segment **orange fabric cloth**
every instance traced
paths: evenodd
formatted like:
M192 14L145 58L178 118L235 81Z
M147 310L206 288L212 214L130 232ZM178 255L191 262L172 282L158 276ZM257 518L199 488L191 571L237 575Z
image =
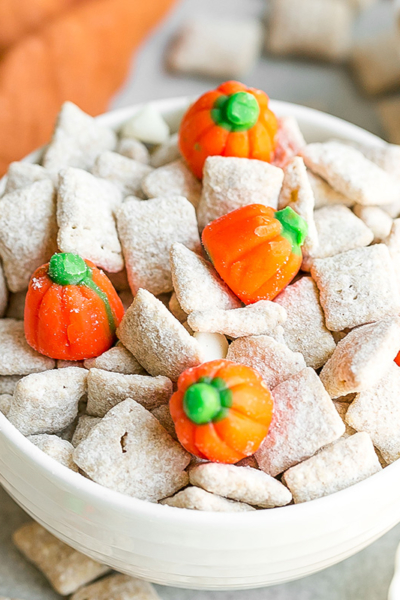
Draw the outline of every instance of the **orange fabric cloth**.
M0 62L0 173L4 174L10 161L19 159L49 139L62 102L70 100L92 115L100 114L106 110L110 99L124 81L130 64L132 51L172 5L174 0L83 0L35 32L23 38L8 50Z

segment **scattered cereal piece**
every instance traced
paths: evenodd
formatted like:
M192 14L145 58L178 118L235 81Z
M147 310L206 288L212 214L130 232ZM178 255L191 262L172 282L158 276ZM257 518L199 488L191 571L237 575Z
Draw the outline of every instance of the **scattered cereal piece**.
M2 318L3 317L5 313L7 308L9 295L7 286L1 261L0 262L0 318Z
M174 496L166 499L161 502L161 504L179 508L183 508L191 510L195 510L217 512L247 512L255 509L247 504L230 500L208 492L198 487L189 487Z
M199 204L202 188L201 184L188 168L181 158L175 161L157 169L151 172L143 179L142 188L148 198L153 198L169 196L182 196L188 199L191 204L196 208Z
M314 207L315 203L312 189L303 159L297 156L290 160L285 167L283 183L280 193L278 204L280 210L288 206L304 218L308 226L308 232L302 247L303 252L312 255L318 246L318 235L314 220Z
M284 331L284 339L289 348L294 352L300 352L304 357L307 366L317 369L324 365L335 349L335 341L325 325L324 316L319 300L318 288L311 277L304 277L290 285L275 299L275 303L279 304L286 310L287 318L282 326Z
M356 216L361 219L372 232L374 236L374 242L377 243L382 242L390 233L392 226L392 220L385 210L376 206L368 206L356 205L353 210Z
M283 170L268 163L252 159L232 157L211 156L205 161L202 194L197 211L200 228L204 228L210 222L240 207L251 204L262 204L276 209L283 178Z
M336 190L323 179L308 169L307 174L313 191L315 203L315 208L318 209L328 205L342 205L350 207L354 205L354 201L348 198Z
M52 179L52 174L40 165L24 162L12 162L8 168L6 185L5 190L5 195L16 190L46 179Z
M133 303L126 313L117 331L117 335L125 346L132 352L148 373L154 376L163 375L175 382L183 371L202 362L200 348L197 342L173 316L165 306L148 291L140 289L137 294Z
M86 439L79 444L74 453L74 460L89 477L101 485L131 496L154 502L173 494L188 484L188 475L184 470L190 462L190 455L176 442L170 436L155 417L143 407L130 398L111 409L98 425L94 428Z
M14 543L27 559L40 569L57 592L62 595L68 595L74 592L84 585L94 580L110 571L109 567L98 563L76 551L59 540L37 523L32 522L19 528L13 535Z
M337 492L355 484L380 471L381 467L369 435L365 433L358 433L345 439L340 440L319 452L314 456L285 472L283 479L293 495L294 502L299 503L313 500Z
M41 434L37 435L31 435L26 438L44 452L64 466L76 472L79 471L72 458L74 448L71 443L55 435Z
M340 439L345 438L347 438L356 433L356 430L349 426L345 421L345 417L349 407L349 403L347 402L340 402L335 400L333 403L337 411L345 425L345 431L343 435L342 435ZM355 395L352 396L355 397Z
M161 600L151 584L147 582L121 574L114 574L90 585L77 592L72 596L71 600Z
M400 60L399 41L397 32L393 26L393 30L385 31L381 32L376 35L367 37L357 42L353 49L350 63L354 73L359 83L367 94L377 94L391 91L399 86L400 74Z
M122 137L134 138L142 142L150 144L160 144L165 142L168 138L170 134L169 127L158 110L157 110L152 103L147 104L125 123L122 128L121 133Z
M297 55L335 62L340 62L346 59L350 51L352 30L353 13L350 7L344 2L338 2L334 0L326 0L322 3L318 0L278 0L274 0L269 21L269 34L267 34L267 48L275 54L282 55Z
M113 150L116 145L116 134L111 129L98 124L95 119L80 110L77 106L70 102L65 102L62 107L51 142L44 153L43 166L49 170L55 172L67 167L72 167L90 170L98 154L107 150Z
M384 241L388 248L393 264L396 276L396 279L399 290L400 290L400 219L396 219L392 222L392 226L388 237Z
M175 429L174 421L172 419L168 404L165 404L158 407L151 411L152 413L174 440L178 440Z
M185 73L198 74L225 79L234 78L239 78L244 75L253 67L261 52L263 34L262 27L259 21L254 19L241 19L217 18L213 15L205 16L196 17L185 23L171 47L168 56L168 63L171 69Z
M334 206L326 206L315 211L314 218L319 242L318 246L314 246L310 251L305 250L306 254L303 261L302 269L305 270L312 266L312 258L326 258L358 247L367 246L373 241L373 233L349 208L339 205Z
M133 398L140 404L150 411L159 406L168 402L173 392L171 381L166 377L154 377L139 375L128 375L101 370L93 367L89 372L87 380L88 390L88 396L87 413L92 416L102 417L112 408L122 401L128 398Z
M12 395L16 386L18 382L22 377L22 375L13 375L11 376L0 376L0 394L8 394ZM1 326L0 329L1 331ZM0 336L1 338L1 333Z
M277 140L273 162L274 165L279 167L284 168L288 161L297 155L301 148L307 144L300 129L296 118L292 116L286 116L278 119L279 126L277 134Z
M169 258L170 248L174 242L180 242L195 252L200 252L200 241L194 208L185 198L178 196L154 199L143 202L133 199L125 201L118 214L118 228L126 264L131 289L134 294L142 287L156 295L172 291L172 282Z
M8 394L0 394L0 412L7 416L10 408L12 399L12 395Z
M307 368L282 383L273 390L274 408L274 416L267 436L255 456L260 469L269 474L275 476L298 463L312 456L322 447L337 440L345 432L345 427L326 391L320 380L313 369Z
M55 361L38 353L27 344L25 337L23 322L12 319L0 319L0 375L5 376L26 375L32 373L37 373L55 368ZM8 387L15 384L16 379L7 378L1 377L0 391L9 392Z
M6 318L10 318L18 320L23 320L24 318L25 301L26 297L26 290L19 292L10 294L9 297L6 314L5 313Z
M81 415L79 418L71 440L72 447L77 447L83 440L87 438L92 430L101 420L101 418L91 416L87 415Z
M120 343L96 358L88 359L84 361L85 368L90 369L95 368L118 373L136 375L145 375L146 372L133 355Z
M57 248L56 197L53 184L50 180L43 180L4 196L0 200L0 255L3 261L3 266L9 290L13 292L19 292L27 289L31 275L37 268L48 261Z
M258 371L269 389L273 390L276 386L280 384L297 373L302 371L306 366L303 356L298 352L292 352L287 346L276 341L271 337L264 335L260 336L253 336L236 339L229 347L227 359L246 365Z
M94 166L92 170L94 176L107 180L115 185L120 191L123 197L131 195L142 198L143 196L142 185L142 181L145 176L152 171L151 167L139 161L130 159L115 152L111 152L107 151L100 154L97 158Z
M208 362L214 360L224 359L226 358L229 346L228 341L225 336L219 333L201 332L195 332L193 335L194 339L198 342L202 358L202 362Z
M378 113L388 141L394 144L400 144L400 97L389 98L378 103Z
M122 200L120 193L110 182L101 180L82 170L70 168L61 172L58 194L57 221L59 226L58 243L60 251L76 253L92 261L95 265L103 268L111 272L120 272L124 265L120 244L117 233L114 215Z
M179 322L184 323L187 319L187 314L185 313L180 305L175 292L173 292L170 299L168 307L171 313L177 318Z
M400 192L400 186L398 182L374 163L365 158L361 152L347 144L335 141L331 141L323 143L315 143L305 146L300 153L307 167L322 177L334 188L358 204L367 205L379 205L388 204L397 200Z
M132 160L140 162L144 164L149 164L150 160L150 156L149 152L147 148L143 143L138 140L131 138L121 138L118 143L116 151L120 154Z
M355 400L350 406L346 414L346 423L358 431L369 433L373 443L380 452L386 463L390 464L400 457L400 405L399 401L400 389L400 368L393 362L384 376L380 380L377 386L371 389L366 389L357 394Z
M243 308L239 308L231 310L213 308L191 312L188 318L188 323L194 331L203 332L213 332L227 335L229 337L235 338L253 335L268 335L275 330L277 326L285 321L287 317L285 309L273 302L262 300Z
M383 243L364 248L359 248L325 259L314 259L311 271L312 276L320 290L320 300L324 311L327 328L333 331L340 331L397 314L400 310L400 297L396 282L396 278L393 265L387 248Z
M287 505L291 502L292 496L288 489L277 480L263 472L249 467L240 467L233 465L210 463L205 463L197 466L189 471L189 479L191 484L202 488L209 492L231 499L264 508L270 508Z
M381 321L361 326L351 331L337 346L335 351L320 373L321 380L330 396L335 398L374 387L389 369L399 350L400 328L400 318L396 316L387 318Z
M13 401L9 411L8 418L13 425L25 435L30 435L44 433L56 433L68 426L76 417L78 413L78 404L81 397L86 393L86 380L88 372L84 369L73 367L65 369L57 369L29 375L18 382L14 392Z
M173 286L175 291L178 302L184 312L188 314L196 310L218 309L230 309L239 307L243 304L239 300L222 280L217 273L209 261L207 261L196 253L191 251L181 243L174 243L171 247L170 256Z
M178 133L174 133L176 134L171 135L167 140L155 148L150 157L150 165L155 169L159 168L180 158L181 156L178 143L179 138Z

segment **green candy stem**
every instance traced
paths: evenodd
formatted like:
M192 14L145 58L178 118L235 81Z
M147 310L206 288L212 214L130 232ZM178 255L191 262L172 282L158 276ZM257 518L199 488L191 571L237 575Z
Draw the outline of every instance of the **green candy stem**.
M82 258L78 255L70 253L54 254L50 260L48 274L51 280L58 285L66 286L71 285L84 285L90 288L97 294L104 304L111 333L115 332L117 325L115 316L106 293L93 281L92 275L92 271Z
M197 425L201 425L218 421L224 418L227 414L228 409L232 406L232 392L227 387L225 382L220 378L201 378L198 382L189 386L184 395L183 404L184 411L188 418Z
M216 124L230 131L235 132L246 131L252 128L258 121L260 110L259 104L254 96L248 92L238 92L229 96L221 96L216 102L211 112L212 118Z
M308 233L308 227L307 222L290 207L287 207L275 213L275 217L282 225L282 230L281 235L287 239L288 239L291 244L293 249L293 253L297 254L301 254L301 247Z

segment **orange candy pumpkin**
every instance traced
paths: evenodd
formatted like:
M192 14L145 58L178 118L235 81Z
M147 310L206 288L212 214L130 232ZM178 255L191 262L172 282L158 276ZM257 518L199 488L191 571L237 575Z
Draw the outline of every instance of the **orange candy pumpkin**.
M276 144L276 136L278 129L278 123L274 113L268 108L269 98L265 93L259 90L247 87L237 81L230 81L221 85L215 90L210 91L203 95L192 105L184 116L179 130L179 145L182 154L193 173L200 179L202 178L204 162L208 156L218 155L228 157L251 158L271 162Z
M187 370L180 375L178 382L178 389L170 399L170 409L178 438L183 447L191 453L201 458L216 462L233 464L256 452L267 434L273 414L273 401L270 393L259 374L252 368L225 360L215 360Z

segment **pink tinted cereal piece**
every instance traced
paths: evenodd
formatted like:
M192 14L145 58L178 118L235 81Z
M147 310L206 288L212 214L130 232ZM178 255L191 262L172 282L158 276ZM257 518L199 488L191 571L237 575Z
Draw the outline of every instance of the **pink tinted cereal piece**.
M78 468L75 464L72 457L74 448L72 444L65 440L55 435L41 434L36 435L32 435L27 438L30 441L41 450L55 460L64 466L78 473Z
M399 350L400 328L400 317L390 317L383 320L354 329L338 344L335 351L322 370L320 376L325 387L331 397L335 398L374 387L389 369Z
M120 342L118 344L98 357L92 359L88 359L84 361L85 368L90 369L94 368L117 373L136 375L146 375L146 372L133 355Z
M101 370L93 367L89 372L87 380L88 390L88 396L87 413L92 416L103 417L109 410L122 401L128 398L133 398L140 404L150 411L159 406L168 402L173 392L172 383L167 377L158 376L154 377L139 375L128 375Z
M78 405L79 401L86 391L86 381L88 372L84 369L73 367L63 369L57 369L29 375L18 382L14 392L13 401L8 414L10 422L25 435L30 435L44 433L54 433L59 432L73 422L78 413Z
M127 268L129 281L134 295L140 287L146 289L155 295L172 291L172 281L169 254L171 246L176 242L181 243L194 252L200 252L201 247L196 217L194 208L189 201L180 196L153 199L143 202L133 199L125 201L118 214L118 228Z
M189 487L174 496L166 499L161 502L161 504L179 508L183 508L191 510L195 510L217 512L246 512L256 510L247 504L230 500L206 491L198 487Z
M1 319L4 315L6 311L8 302L8 290L1 261L0 262L0 317Z
M79 418L71 440L72 447L77 447L83 440L87 438L92 429L101 421L101 418L89 416L90 415L81 415Z
M127 399L110 410L100 423L93 428L88 437L81 442L74 452L74 461L89 477L101 485L131 496L154 502L171 495L188 484L188 475L184 470L190 462L190 455L176 442L170 436L155 417L143 407L131 399Z
M283 183L279 198L278 208L282 209L288 206L305 219L308 226L308 232L303 244L302 249L303 253L312 255L316 250L318 246L318 234L314 219L314 207L315 205L314 196L303 159L300 157L294 157L285 165Z
M268 388L272 390L281 383L304 369L306 364L302 355L298 352L293 352L285 345L276 341L271 337L264 335L239 338L234 341L229 347L226 359L251 367L260 373Z
M293 495L294 502L298 503L310 501L342 490L363 480L380 471L381 467L370 438L367 433L357 433L349 438L341 440L323 449L314 456L285 472L283 479Z
M374 163L365 158L361 152L347 144L335 141L331 141L323 143L315 143L305 146L300 153L309 169L326 180L332 187L356 203L364 205L381 205L388 204L397 200L400 192L400 186L398 182Z
M181 156L178 143L178 135L179 134L175 133L168 138L165 142L157 146L151 154L150 159L150 163L153 168L158 168L170 163L180 158Z
M389 465L400 457L400 406L399 402L400 388L400 368L393 362L386 373L375 387L359 392L347 411L345 419L348 425L360 432L365 432L369 434L375 446L380 452L385 462Z
M323 179L308 169L307 174L313 191L315 203L315 208L318 209L328 205L342 205L350 207L354 205L354 201L348 198L333 188Z
M300 352L304 357L307 366L317 369L324 365L335 350L336 345L332 335L326 327L322 308L319 301L318 289L311 277L303 277L282 291L274 301L285 309L287 314L287 319L282 325L284 332L284 339L289 348L294 352Z
M160 406L156 408L151 411L152 413L171 436L174 440L179 441L176 434L174 422L171 416L168 403Z
M138 140L131 138L121 138L118 143L116 151L120 154L132 160L140 162L144 164L148 164L150 159L149 152L147 148L143 143Z
M205 162L203 174L203 186L201 199L197 210L197 214L200 228L202 229L210 222L240 207L252 204L262 204L277 209L278 199L283 179L283 170L268 163L252 159L231 157L209 156Z
M119 190L123 197L132 196L143 198L142 181L146 175L152 171L152 167L137 160L133 160L115 152L107 152L100 153L92 170L93 175L110 182Z
M150 583L120 574L114 574L80 590L72 596L71 600L160 600L160 599L154 588Z
M7 416L8 413L10 408L12 399L12 395L8 394L0 394L0 412Z
M192 252L181 243L176 243L171 246L170 257L173 286L174 286L176 296L180 306L187 315L196 310L203 310L216 308L223 309L237 308L243 305L241 302L221 279L209 261L207 261L196 253Z
M386 239L389 235L391 230L393 221L388 213L380 207L374 206L366 206L356 205L353 210L355 215L362 220L367 227L371 230L374 236L374 242L379 243Z
M175 382L181 373L188 368L196 366L202 362L202 356L201 349L197 341L189 334L181 323L171 314L167 308L148 291L141 289L137 294L133 303L126 313L117 331L117 335L124 345L132 352L148 373L154 376L163 375Z
M248 467L243 467L232 465L212 463L206 463L197 466L190 470L189 475L190 483L212 493L228 498L263 508L272 508L276 506L283 506L290 503L292 498L289 490L276 479L259 470Z
M194 331L201 332L210 332L223 334L233 338L255 335L271 334L275 331L278 325L285 322L287 317L285 309L274 302L262 300L244 308L240 308L228 310L218 309L198 310L191 313L188 318L188 323Z
M269 21L269 30L266 40L268 49L277 55L297 55L335 62L341 62L347 58L351 45L351 30L353 18L353 13L350 7L344 2L337 2L333 0L326 0L322 3L318 0L274 0Z
M148 198L153 198L169 196L184 196L196 208L199 204L202 187L201 184L188 168L182 158L152 171L143 179L142 186L144 192Z
M101 267L110 272L118 272L122 270L124 265L121 248L117 233L115 221L115 214L122 201L122 197L118 189L108 181L98 179L89 173L80 169L69 168L60 172L58 193L57 220L59 228L57 241L60 251L76 253L93 262L96 266Z
M274 407L274 416L267 436L255 455L260 469L270 475L275 476L298 463L312 456L322 447L337 440L345 432L345 427L326 391L320 380L313 369L307 368L277 386L273 391Z
M23 555L42 572L56 591L62 595L69 595L81 587L110 571L109 567L100 564L74 550L56 538L37 523L32 522L19 528L13 535L13 542Z
M37 268L48 261L57 248L56 197L53 183L47 179L15 191L2 197L0 201L0 256L3 262L3 267L8 287L11 292L19 292L27 289L31 275Z
M392 29L381 32L376 35L367 37L357 42L353 49L350 63L357 80L365 92L369 94L378 94L391 91L399 87L400 73L400 55L398 34L394 27Z
M16 190L46 179L52 179L51 173L40 165L23 162L12 162L8 168L6 185L5 190L5 195ZM54 176L54 183L56 183L56 179Z
M277 142L273 163L277 167L284 168L288 161L297 155L301 148L306 145L306 143L297 121L294 116L286 116L278 119L279 127L277 135Z
M388 316L397 315L400 311L400 295L396 281L396 277L393 264L387 247L381 243L371 246L352 250L324 259L314 259L311 270L311 274L319 289L320 295L320 301L323 308L327 327L332 331L340 331L370 322L380 320Z
M0 376L7 376L7 380L0 377L4 384L12 382L9 376L17 376L46 371L55 367L55 361L38 353L27 344L25 337L23 322L12 319L0 319ZM0 384L0 390L8 391ZM12 380L14 384L16 380Z
M74 104L70 102L65 102L61 109L52 139L44 154L43 166L51 171L56 172L69 166L84 169L91 169L98 154L106 150L114 150L116 143L116 135L114 131L101 125L92 117L83 112Z

